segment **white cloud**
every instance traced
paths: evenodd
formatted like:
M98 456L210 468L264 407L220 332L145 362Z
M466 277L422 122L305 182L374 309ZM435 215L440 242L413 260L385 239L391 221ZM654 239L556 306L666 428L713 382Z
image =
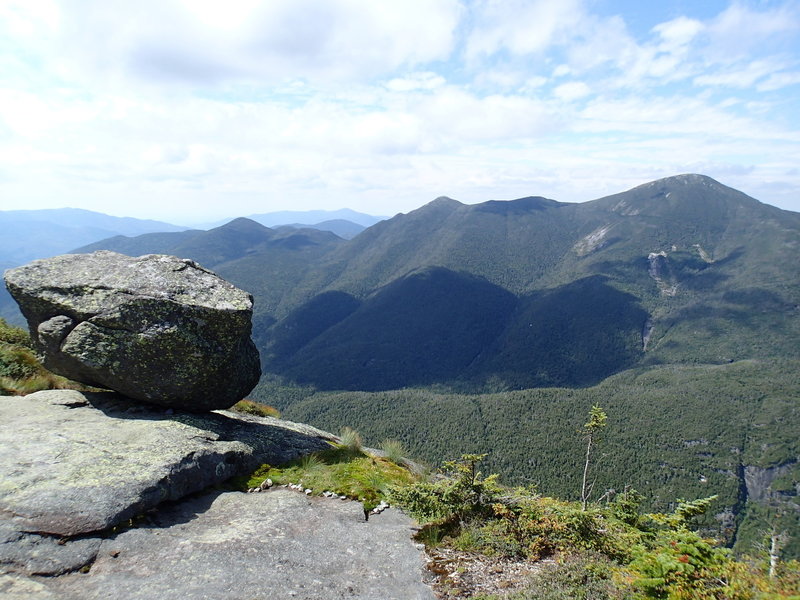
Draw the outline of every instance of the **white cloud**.
M427 129L450 147L457 147L466 142L510 142L523 138L537 138L553 131L560 126L560 121L555 110L543 102L522 96L494 95L480 98L457 88L450 87L442 90L433 97L417 108L424 121Z
M211 0L78 1L0 0L0 198L9 203L55 202L150 217L204 212L210 218L295 207L346 206L381 214L411 209L442 193L467 201L541 194L564 200L585 200L675 172L705 169L750 191L800 197L800 129L797 108L798 65L796 5L732 5L717 18L700 21L687 14L632 31L624 14L610 17L590 13L593 4L583 2L415 0L399 4L364 0L233 0L223 5ZM745 32L750 21L755 42L743 41L744 50L727 51Z
M421 72L419 73L414 73L405 77L395 78L389 81L385 86L390 90L399 92L403 92L421 90L431 90L440 87L447 82L442 76L432 72Z
M652 30L658 34L661 39L659 49L666 52L685 51L687 45L694 40L706 28L700 21L682 16L670 21L658 24Z
M630 35L623 20L618 17L602 18L590 16L583 19L580 27L575 30L573 37L567 49L570 72L585 73L601 66L616 65L625 68L631 63L637 51L636 43Z
M800 28L800 15L796 4L791 2L759 10L753 10L742 2L735 1L724 11L711 21L708 27L708 33L710 38L709 53L713 60L721 62L729 62L747 57L753 48L758 48L762 53L773 49L784 41L786 35L796 35Z
M572 71L569 65L565 64L560 64L553 70L552 77L557 78L563 77L569 75Z
M583 82L569 82L558 86L554 90L554 95L561 100L570 102L587 96L592 92L588 85Z
M695 77L694 82L699 85L714 86L722 86L738 88L751 88L759 81L781 69L783 65L769 60L756 60L750 63L738 64L733 66L715 67L713 71L709 70L706 74Z
M758 84L757 91L764 92L779 90L785 87L800 84L800 71L796 71L792 72L779 72L771 73L767 79Z
M492 55L502 50L507 50L515 54L528 54L541 52L567 35L570 29L576 26L584 12L581 0L563 0L556 2L548 0L477 0L473 5L473 28L467 40L467 56Z
M401 66L413 66L435 60L446 60L451 53L461 8L457 0L411 0L401 3L378 3L367 0L272 0L268 2L236 0L222 4L209 0L108 0L101 2L63 1L58 50L73 63L67 66L70 76L117 78L137 77L163 84L182 82L197 85L234 81L272 82L288 78L330 81L363 79L387 73Z

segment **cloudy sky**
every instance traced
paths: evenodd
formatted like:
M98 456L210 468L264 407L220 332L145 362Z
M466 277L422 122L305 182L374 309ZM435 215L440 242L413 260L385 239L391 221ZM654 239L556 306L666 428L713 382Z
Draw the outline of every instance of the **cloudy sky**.
M800 0L660 0L161 0L0 0L0 209L23 209L73 206L119 215L162 219L183 224L261 212L347 207L380 216L410 211L443 194L467 203L540 194L561 201L586 201L665 176L688 172L704 173L770 204L800 212Z

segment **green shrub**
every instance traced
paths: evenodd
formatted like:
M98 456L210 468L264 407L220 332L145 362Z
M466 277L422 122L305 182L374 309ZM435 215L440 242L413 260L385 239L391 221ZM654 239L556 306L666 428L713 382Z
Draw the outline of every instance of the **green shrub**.
M231 409L232 411L263 417L267 417L280 418L280 411L273 407L259 402L248 399L243 399L236 403Z
M0 376L16 379L20 379L30 377L42 370L42 368L32 351L26 347L4 343L0 343Z
M497 482L497 474L484 478L476 466L486 455L467 454L459 460L445 462L441 470L441 476L429 481L424 481L412 486L395 490L393 497L394 501L400 504L412 515L423 522L444 521L453 520L459 522L464 522L472 517L491 514L493 503L499 499L502 489Z
M13 344L22 346L31 347L31 341L28 332L21 328L9 325L4 319L0 318L0 342L4 342L9 344Z

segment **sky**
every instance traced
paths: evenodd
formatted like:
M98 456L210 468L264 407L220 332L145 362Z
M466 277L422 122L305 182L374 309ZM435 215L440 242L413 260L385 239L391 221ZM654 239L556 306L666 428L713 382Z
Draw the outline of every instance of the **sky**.
M0 0L0 209L79 208L188 225L229 217L274 211L348 208L385 217L415 209L443 194L466 203L538 195L569 202L592 200L659 178L682 173L703 173L772 205L800 212L800 0L659 0L224 0Z

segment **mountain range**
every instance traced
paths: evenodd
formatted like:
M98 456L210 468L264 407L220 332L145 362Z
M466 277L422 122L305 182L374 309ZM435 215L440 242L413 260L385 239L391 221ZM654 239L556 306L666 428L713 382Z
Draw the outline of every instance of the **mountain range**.
M82 209L64 208L57 209L0 211L0 228L7 232L24 232L24 235L6 235L0 238L0 272L36 259L49 257L68 252L78 247L114 237L127 238L153 233L202 232L195 229L158 221L112 216ZM308 228L331 232L344 239L350 239L382 218L344 209L334 211L283 211L251 215L252 219L263 223L290 229ZM0 290L0 316L13 323L22 324L23 319L3 286ZM202 229L218 227L234 219L226 219ZM157 245L156 237L146 238Z
M156 252L190 257L254 294L256 301L255 334L266 372L324 390L385 390L418 385L444 384L470 390L591 385L630 367L669 363L724 363L743 359L798 356L800 333L800 261L796 261L800 232L800 215L774 208L701 175L682 175L649 183L619 194L580 204L563 203L539 197L466 205L441 197L417 210L379 222L348 241L329 232L307 229L269 228L242 217L213 230L163 233L109 239L78 249L88 251L104 248L135 255Z
M374 223L349 240L320 229L271 227L243 217L207 231L164 232L112 237L76 250L109 249L133 255L157 252L193 258L256 297L253 334L266 372L253 396L280 408L285 416L331 429L356 426L371 444L388 437L402 440L416 457L436 463L464 452L488 452L487 466L520 483L534 482L548 492L569 497L577 491L579 430L591 404L602 403L609 411L607 470L597 480L598 489L636 487L654 498L655 508L666 508L678 496L720 494L716 525L733 545L747 546L779 511L795 539L788 551L800 555L800 216L765 204L705 176L689 174L666 178L578 205L535 196L467 205L443 196L414 211Z

